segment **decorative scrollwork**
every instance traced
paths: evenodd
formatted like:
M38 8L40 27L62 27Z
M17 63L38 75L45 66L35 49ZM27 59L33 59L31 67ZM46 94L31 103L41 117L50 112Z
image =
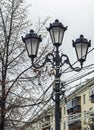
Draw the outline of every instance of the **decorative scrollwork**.
M53 90L53 91L51 95L52 100L55 102L57 102L57 100L55 98L56 93L58 93L60 97L60 99L61 101L64 97L64 92L66 91L62 91L60 88L59 92L57 92Z
M81 64L81 67L76 67L74 68L70 62L69 57L67 55L63 54L62 54L61 58L65 57L66 58L61 64L62 67L65 63L69 65L72 70L79 72L83 67ZM62 61L62 60L61 59L61 61Z

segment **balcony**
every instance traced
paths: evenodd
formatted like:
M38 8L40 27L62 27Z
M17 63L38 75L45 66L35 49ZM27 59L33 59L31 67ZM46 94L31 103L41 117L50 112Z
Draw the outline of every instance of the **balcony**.
M81 121L77 121L69 125L69 130L79 130L77 129L81 130Z
M80 113L81 111L81 105L76 105L78 106L73 107L73 114L76 113Z
M91 127L93 127L94 125L94 110L93 109L82 113L77 113L69 115L68 116L68 122L69 130L79 130L77 129L81 130L81 122L86 125L86 124L90 126Z
M73 114L68 116L68 125L73 124L73 123L81 120L81 113L76 113L78 114Z
M84 124L88 124L90 126L94 125L94 110L90 110L86 112L84 112L83 117L83 122Z
M71 100L67 102L67 113L69 114L73 113L73 111L72 100Z
M81 111L81 97L75 97L73 100L73 114L76 113L80 113Z
M79 129L80 130L81 128L81 113L76 113L78 114L73 114L68 116L68 122L69 130L75 130Z
M81 111L81 97L79 96L80 97L76 97L68 102L67 103L67 113L70 114L80 113Z
M81 122L79 121L75 122L74 123L69 125L69 130L81 130Z
M89 113L89 124L92 125L93 124L94 126L94 111L91 110Z

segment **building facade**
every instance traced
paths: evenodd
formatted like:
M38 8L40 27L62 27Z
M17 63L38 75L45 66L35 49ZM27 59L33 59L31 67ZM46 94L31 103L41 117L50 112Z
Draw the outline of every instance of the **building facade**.
M81 85L74 91L69 95L66 97L66 101L64 98L61 102L61 106L60 104L61 110L61 123L60 121L61 130L94 130L94 81L92 80L88 80L82 85ZM31 123L32 129L33 130L55 130L55 122L54 111L54 107L52 107L46 114L42 114L39 119L38 117L37 120ZM27 130L31 130L31 126L30 128L29 125L24 129Z

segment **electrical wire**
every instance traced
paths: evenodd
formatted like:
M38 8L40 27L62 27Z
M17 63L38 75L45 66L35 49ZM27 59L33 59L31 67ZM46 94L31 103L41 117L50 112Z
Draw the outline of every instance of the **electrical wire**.
M87 73L78 77L71 80L67 80L65 85L67 85L76 81L84 77L85 77L90 74L94 72L93 70L91 73L91 71ZM47 104L48 103L49 103L50 99L51 100L51 96L48 101L46 101L46 104L41 107L40 105L39 107L39 103L36 109L36 112L38 113L35 114L35 111L32 116L33 116L32 118L32 120L34 116L35 117L35 115L36 115L41 112L43 111L41 111L42 109L41 108L44 108ZM41 98L45 96L48 91L53 84L53 82L52 82L42 95L41 95L37 101L41 99ZM89 67L94 65L94 64L92 64L86 67L84 67L84 69L89 68ZM69 67L62 72L63 73L67 73L69 72L65 72L69 69ZM25 114L25 115L32 109L34 108L32 106ZM94 48L90 50L89 53L94 50ZM75 65L78 61L76 61L76 62L71 65ZM37 109L40 107L40 109L38 112ZM71 87L73 88L76 86ZM67 90L69 90L68 88Z

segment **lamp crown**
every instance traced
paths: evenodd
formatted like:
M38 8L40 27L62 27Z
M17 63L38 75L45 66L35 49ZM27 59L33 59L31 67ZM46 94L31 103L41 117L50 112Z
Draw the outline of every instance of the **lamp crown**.
M83 38L85 36L81 34L80 37L81 38Z
M56 18L55 23L58 22L59 24L59 20L57 19Z
M67 30L67 25L65 28L64 25L60 22L59 21L57 18L54 23L50 23L50 27L46 29L48 30L46 31L50 31L52 28L57 27L64 28L62 29Z
M24 41L24 44L26 39L30 39L34 38L39 40L39 42L42 42L42 39L40 34L38 37L37 32L36 34L32 28L30 31L31 32L25 35L27 36L23 37L22 36L23 43Z
M84 43L88 44L89 48L91 45L91 40L88 41L85 37L84 39L84 35L81 34L79 38L74 41L72 39L73 45L74 48L76 42L77 43Z
M32 29L31 28L30 33L34 33L34 30Z

